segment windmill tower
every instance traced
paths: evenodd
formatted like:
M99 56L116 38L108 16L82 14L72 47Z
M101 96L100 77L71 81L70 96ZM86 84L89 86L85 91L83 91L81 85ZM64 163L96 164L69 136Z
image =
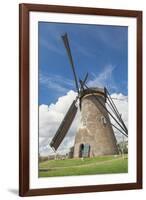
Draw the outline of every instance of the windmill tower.
M76 134L74 148L74 156L75 158L82 157L91 157L105 155L109 155L118 154L118 151L116 143L116 139L113 130L112 125L111 127L109 116L106 110L100 104L96 99L97 97L100 101L105 107L106 98L104 89L96 88L85 89L83 96L81 98L81 119L80 123L79 128Z
M80 125L75 137L74 151L73 153L75 158L82 157L91 157L105 155L111 155L118 154L116 143L116 139L113 130L112 126L122 133L123 135L128 136L128 131L121 117L106 88L103 89L99 88L88 88L86 83L88 76L88 72L83 81L79 79L80 86L79 88L78 79L75 70L73 59L72 57L68 39L67 34L62 36L63 42L67 52L73 73L74 77L77 94L76 99L72 103L69 109L59 127L50 144L51 147L56 151L61 143L65 137L74 119L78 108L77 103L78 100L81 113L81 118ZM115 116L111 113L110 113L105 104L106 104L107 100ZM112 117L119 127L111 123L109 115Z

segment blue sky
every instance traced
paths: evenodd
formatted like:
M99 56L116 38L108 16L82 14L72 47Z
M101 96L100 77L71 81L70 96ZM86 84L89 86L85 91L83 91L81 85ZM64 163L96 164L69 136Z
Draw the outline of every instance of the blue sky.
M89 75L87 85L96 87L102 87L106 86L111 93L121 93L127 95L127 81L128 76L127 72L128 58L128 29L127 27L100 25L92 25L74 24L39 22L39 53L38 51L39 59L39 104L48 104L53 103L57 101L58 97L63 96L70 90L75 90L75 86L72 72L65 48L62 41L61 36L62 35L67 32L70 44L72 54L77 74L79 78L83 79L83 78L88 71Z

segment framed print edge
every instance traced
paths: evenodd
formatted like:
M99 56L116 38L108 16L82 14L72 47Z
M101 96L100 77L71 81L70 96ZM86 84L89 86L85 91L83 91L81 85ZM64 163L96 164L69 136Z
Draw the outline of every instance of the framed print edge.
M76 193L95 192L106 191L121 190L140 189L142 188L142 11L123 10L119 10L98 8L76 7L52 5L30 4L20 4L19 7L19 195L22 196L47 195L63 194ZM56 12L71 14L69 13L79 14L102 15L114 16L118 16L135 17L137 20L137 83L137 89L136 93L137 97L137 162L137 182L135 183L109 184L107 185L99 185L81 186L50 188L34 189L30 189L30 184L29 175L30 177L29 156L30 151L29 142L29 81L29 19L29 11L50 12Z
M142 90L143 92L142 77L142 57L143 54L142 49L143 45L142 41L143 35L142 30L142 11L138 13L137 18L137 182L140 188L142 188L143 178L143 167L142 169L143 164L142 160L143 156L143 151L142 153L143 146L142 148L143 144L142 134L143 120L142 115L143 109L142 104L143 106L142 95L143 97Z
M24 197L29 190L29 47L28 49L29 43L29 14L25 5L19 5L19 195Z

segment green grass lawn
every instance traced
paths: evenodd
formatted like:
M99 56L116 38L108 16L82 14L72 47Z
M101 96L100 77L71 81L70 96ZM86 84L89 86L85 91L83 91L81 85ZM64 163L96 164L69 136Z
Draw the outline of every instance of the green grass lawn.
M79 159L75 159L57 160L51 160L39 163L39 177L44 177L63 176L67 176L84 175L103 174L122 173L127 173L128 171L128 159L126 154L124 157L124 158L120 156L106 156L91 158L84 158L83 160Z

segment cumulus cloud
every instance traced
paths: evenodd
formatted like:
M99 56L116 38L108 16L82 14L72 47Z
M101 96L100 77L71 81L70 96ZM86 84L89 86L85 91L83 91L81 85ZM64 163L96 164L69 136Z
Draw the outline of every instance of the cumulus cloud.
M39 108L39 150L40 154L46 155L49 154L53 154L53 150L50 148L49 144L51 140L55 134L60 124L68 110L71 104L76 97L77 93L71 90L64 96L60 97L59 97L57 102L55 104L45 105L40 105ZM67 134L64 140L61 144L58 150L58 152L59 152L63 153L68 151L69 147L71 147L73 144L74 139L76 131L76 129L79 119L79 113L77 113L76 117L73 122L68 133Z
M73 92L75 91L70 90L65 96L60 97L56 103L48 105L40 105L39 108L39 151L41 155L45 155L54 154L54 153L49 144L51 140L55 134L59 126L65 115L71 104L76 97L77 93ZM76 134L80 119L80 113L79 108L76 116L65 138L59 147L57 151L63 154L69 151L69 148L74 145L75 134ZM128 99L127 97L120 93L119 94L115 93L110 96L113 98L114 102L117 107L120 114L122 114L122 117L126 125L128 125ZM118 141L123 139L121 134L115 130L114 130ZM115 123L111 118L111 120L114 125Z

